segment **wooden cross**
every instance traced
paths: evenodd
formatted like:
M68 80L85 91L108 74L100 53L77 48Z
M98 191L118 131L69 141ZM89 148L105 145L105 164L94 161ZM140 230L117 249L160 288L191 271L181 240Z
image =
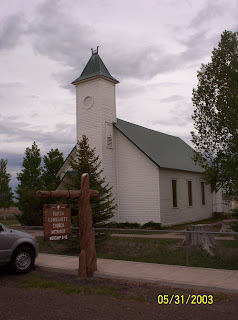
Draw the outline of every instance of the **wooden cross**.
M87 173L83 173L81 177L81 190L67 190L45 191L37 191L37 196L41 198L79 198L79 209L78 213L79 217L80 243L80 249L78 275L81 278L91 277L97 269L97 262L96 255L95 242L93 230L92 225L93 222L92 217L92 210L90 204L90 198L97 197L99 196L99 192L96 190L90 190L89 185L89 177Z

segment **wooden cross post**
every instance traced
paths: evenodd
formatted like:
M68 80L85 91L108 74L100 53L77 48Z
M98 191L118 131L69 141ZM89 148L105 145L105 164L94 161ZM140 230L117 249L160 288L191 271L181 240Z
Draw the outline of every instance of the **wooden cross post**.
M79 209L78 213L79 217L80 243L80 249L78 275L81 278L91 277L97 269L97 265L95 243L94 234L92 226L92 210L90 204L90 198L99 196L99 192L96 190L89 190L89 177L87 173L83 173L81 177L81 190L67 190L45 191L37 191L37 196L41 198L50 198L48 197L57 198L79 198Z
M99 192L95 190L90 190L89 185L89 178L88 174L83 174L81 177L81 194L79 200L79 209L78 213L79 217L80 242L80 247L81 249L79 257L79 262L78 275L80 278L91 277L96 270L97 272L97 265L95 243L94 234L92 226L93 222L92 217L92 210L90 204L90 197L95 197L99 196Z

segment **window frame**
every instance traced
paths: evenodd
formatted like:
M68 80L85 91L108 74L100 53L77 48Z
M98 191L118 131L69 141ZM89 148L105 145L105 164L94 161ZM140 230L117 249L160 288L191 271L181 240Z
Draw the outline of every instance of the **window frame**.
M200 184L201 188L200 186L201 194L201 205L204 206L206 205L205 190L205 183L204 181L200 181Z
M173 178L171 178L172 194L172 207L174 208L178 208L178 200L177 185L177 179Z
M190 179L191 180L187 180L187 187L188 203L188 207L193 207L193 191L192 180Z

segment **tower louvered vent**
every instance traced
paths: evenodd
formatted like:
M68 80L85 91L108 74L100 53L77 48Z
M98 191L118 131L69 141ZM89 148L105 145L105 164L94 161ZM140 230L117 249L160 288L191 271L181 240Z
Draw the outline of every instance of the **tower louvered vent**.
M113 142L112 129L112 125L107 123L106 124L106 147L109 148L113 148Z
M107 146L108 148L112 148L113 147L112 142L112 138L113 137L109 136L107 138Z

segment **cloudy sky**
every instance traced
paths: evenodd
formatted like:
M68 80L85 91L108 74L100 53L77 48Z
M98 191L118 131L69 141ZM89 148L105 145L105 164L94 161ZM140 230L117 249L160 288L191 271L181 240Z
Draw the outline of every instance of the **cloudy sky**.
M1 58L0 89L1 106L0 111L0 157L8 160L8 170L12 175L11 186L17 185L16 173L20 172L25 149L35 141L41 150L42 157L52 148L59 148L66 157L76 142L75 89L71 82L80 75L91 55L91 48L99 47L99 54L110 72L120 82L117 86L117 117L152 129L178 136L191 145L190 140L190 132L193 128L192 114L194 108L191 100L193 87L197 87L197 72L203 63L209 62L213 48L217 46L221 33L225 30L238 31L238 0L122 0L118 1L100 0L0 0L1 6L0 54Z

